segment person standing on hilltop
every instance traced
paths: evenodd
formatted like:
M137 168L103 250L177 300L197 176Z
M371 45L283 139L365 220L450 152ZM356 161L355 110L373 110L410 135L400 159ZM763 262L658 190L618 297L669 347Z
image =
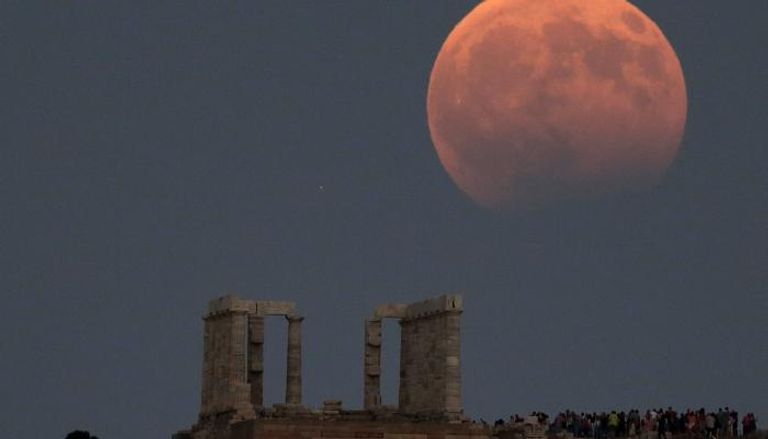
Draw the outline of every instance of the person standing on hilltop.
M669 417L669 413L663 413L659 418L658 422L658 426L657 430L659 439L667 439L668 435L669 435L671 426Z
M730 436L729 421L729 407L725 407L725 409L720 409L717 414L718 422L718 437L724 439L728 438Z
M716 424L717 422L714 413L711 412L706 415L705 422L705 427L706 437L709 439L716 438Z
M689 409L686 414L686 426L687 432L691 435L698 436L699 431L696 413Z
M733 427L731 412L732 413L730 407L726 406L723 415L724 422L723 425L723 437L732 437Z
M614 409L608 416L607 424L610 438L614 438L616 437L619 425L619 416Z
M742 430L744 436L751 435L757 431L757 420L753 413L747 413L742 421Z
M637 410L634 409L630 411L628 418L628 437L632 438L636 437L639 431L640 423L640 419L639 414Z

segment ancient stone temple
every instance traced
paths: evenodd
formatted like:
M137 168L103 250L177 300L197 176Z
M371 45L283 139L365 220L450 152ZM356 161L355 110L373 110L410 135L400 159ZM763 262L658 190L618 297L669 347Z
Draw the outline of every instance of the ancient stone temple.
M301 331L303 319L292 302L254 301L228 296L210 301L205 317L201 408L197 423L190 429L175 433L174 439L340 438L454 439L487 438L491 435L487 427L473 424L464 418L461 397L460 329L463 299L457 295L445 295L411 304L390 304L379 306L365 324L364 393L362 410L344 410L341 401L329 400L320 409L311 409L302 405L302 382ZM283 316L288 323L285 403L265 408L263 400L264 369L263 365L264 319L269 316ZM381 403L381 364L382 324L384 319L397 319L401 327L401 344L399 402L397 407L384 407Z
M453 295L440 297L409 305L383 305L377 308L373 316L366 321L364 404L365 409L374 410L380 407L381 343L382 319L390 318L399 320L401 327L401 345L399 403L399 413L439 419L458 420L462 417L460 350L460 321L462 310L461 296Z
M285 406L294 409L300 409L302 396L301 369L301 323L304 318L297 314L294 303L288 302L264 301L246 301L233 296L226 296L209 302L208 312L205 316L202 391L200 417L203 421L225 415L232 420L254 418L263 407L263 360L264 318L268 316L283 316L288 320L287 362Z

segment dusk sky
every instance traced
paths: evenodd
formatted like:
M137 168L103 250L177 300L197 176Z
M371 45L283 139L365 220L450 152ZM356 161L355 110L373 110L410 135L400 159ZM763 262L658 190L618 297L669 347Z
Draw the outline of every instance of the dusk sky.
M439 162L427 128L426 95L431 68L446 36L478 1L269 1L219 4L212 2L3 2L0 6L0 97L0 295L0 438L63 438L70 430L85 429L103 439L165 438L195 422L199 408L202 355L202 317L209 299L231 292L249 299L293 300L304 315L304 403L317 407L326 399L342 399L345 408L362 408L363 321L379 303L415 301L445 293L463 293L463 394L466 415L487 420L533 411L721 407L755 412L761 429L768 424L768 61L768 2L711 0L633 1L661 27L680 58L688 92L688 120L680 153L659 185L651 189L559 203L538 210L500 213L479 207L457 188ZM286 322L275 317L266 322L265 401L283 402ZM383 403L396 404L399 326L385 322Z

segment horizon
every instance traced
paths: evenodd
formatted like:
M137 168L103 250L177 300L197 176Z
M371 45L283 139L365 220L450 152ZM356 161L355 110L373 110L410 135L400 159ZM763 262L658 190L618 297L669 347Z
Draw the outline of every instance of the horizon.
M680 58L688 96L688 118L679 154L656 186L585 199L573 199L526 211L499 212L480 207L459 189L439 160L427 123L427 93L433 64L449 32L479 1L259 2L238 4L5 2L0 7L0 51L8 62L2 74L0 173L0 279L4 316L0 321L1 426L5 436L64 437L69 430L86 429L102 439L163 438L194 422L200 409L203 316L208 299L230 292L247 299L294 300L304 315L304 401L316 408L326 399L341 399L346 407L363 407L363 323L378 303L409 303L443 293L462 292L464 299L462 338L463 403L467 417L491 421L527 411L606 410L616 407L729 407L756 414L761 430L768 421L768 331L763 327L768 306L768 134L765 42L768 38L768 2L728 4L715 0L631 1L658 25ZM265 335L265 403L281 402L285 391L285 323L268 320ZM397 401L399 327L387 321L383 327L382 398L386 405Z

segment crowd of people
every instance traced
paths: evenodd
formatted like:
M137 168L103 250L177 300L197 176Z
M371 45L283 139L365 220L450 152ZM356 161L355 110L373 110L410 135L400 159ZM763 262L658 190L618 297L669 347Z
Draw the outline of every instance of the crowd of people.
M672 436L685 435L692 438L721 439L741 436L748 436L757 432L757 420L753 413L748 413L739 420L739 413L726 407L709 412L704 409L677 412L671 408L646 410L644 414L637 410L594 413L578 413L568 410L560 413L552 419L545 413L535 412L524 418L514 414L508 421L499 418L494 425L501 428L532 423L547 427L550 434L567 433L577 438L609 439L619 437L636 437L666 439Z

